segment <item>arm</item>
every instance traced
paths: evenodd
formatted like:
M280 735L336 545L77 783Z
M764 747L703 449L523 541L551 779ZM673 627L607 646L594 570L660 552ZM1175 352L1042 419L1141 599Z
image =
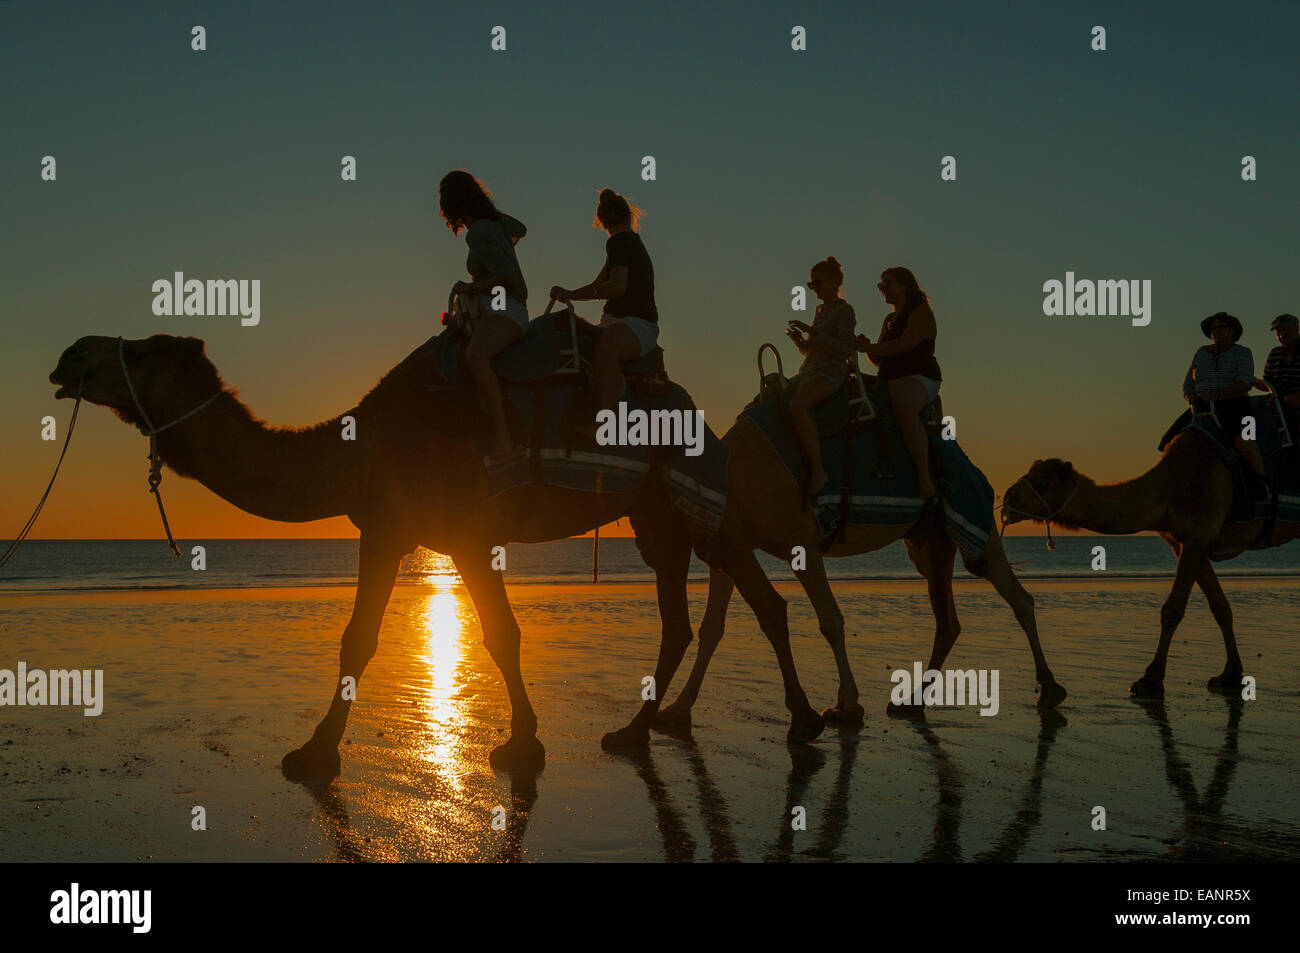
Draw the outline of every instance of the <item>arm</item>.
M618 265L611 268L606 266L591 283L576 289L568 290L557 286L552 289L552 296L560 300L572 300L576 301L601 300L619 296L626 292L628 271L626 266Z
M526 228L523 223L509 215L501 212L503 229L513 245L526 236L527 232Z
M515 290L517 282L515 274L516 266L507 250L494 237L488 227L481 227L477 221L466 233L466 242L472 253L483 262L489 273L487 277L467 282L458 282L456 288L459 293L483 294L490 293L495 286L504 286L509 294Z
M1247 395L1254 386L1254 379L1253 356L1247 348L1242 347L1237 356L1236 367L1236 373L1234 383L1219 390L1218 398L1231 398Z
M1190 362L1185 375L1182 387L1184 398L1190 401L1195 396L1195 384L1194 375L1195 369L1196 355L1195 353L1191 362Z
M820 326L815 322L807 347L815 356L833 362L840 362L848 359L855 352L855 315L851 306L843 304L836 308L834 313L823 316Z
M900 338L887 342L868 345L865 349L867 356L874 364L878 364L880 359L908 352L926 340L937 337L937 328L933 314L929 306L923 306L915 311L908 319L908 326Z

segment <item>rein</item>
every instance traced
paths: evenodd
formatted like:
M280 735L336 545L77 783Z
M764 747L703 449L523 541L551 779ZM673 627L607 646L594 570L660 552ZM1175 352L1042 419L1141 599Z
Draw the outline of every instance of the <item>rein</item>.
M47 487L30 517L0 559L0 569L15 555L20 546L27 538L48 497L66 454L75 426L81 402L84 383L84 377L79 383L78 391L75 405L69 421L65 442Z
M1030 513L1011 506L1004 499L1001 505L1002 512L999 536L1004 537L1005 527L1008 523L1008 512L1034 519L1043 520L1047 528L1047 548L1053 551L1056 547L1051 532L1051 520L1063 511L1077 493L1082 484L1081 480L1076 483L1074 490L1060 506L1046 515ZM1026 479L1020 478L1016 484L1023 483L1043 505L1045 511L1049 508L1049 504Z
M144 423L149 429L141 432L149 438L149 455L150 465L148 479L149 491L154 495L170 548L178 559L182 554L174 539L165 511L159 488L162 478L162 459L158 452L156 436L197 414L211 404L226 391L221 389L189 411L162 427L155 427L141 403L135 389L125 359L124 338L118 337L119 363L131 397Z

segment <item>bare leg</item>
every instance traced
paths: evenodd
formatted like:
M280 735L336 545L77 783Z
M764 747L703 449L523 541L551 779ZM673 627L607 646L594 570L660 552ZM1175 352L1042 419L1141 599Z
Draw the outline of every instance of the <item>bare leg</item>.
M1261 477L1266 477L1261 454L1256 441L1243 439L1239 434L1234 437L1234 446L1254 472Z
M890 394L894 412L905 444L915 464L921 498L927 499L935 495L936 491L930 474L929 461L929 440L918 414L929 401L928 393L923 385L916 381L905 378L898 378L889 381Z
M1161 610L1161 635L1155 656L1142 677L1129 686L1132 694L1143 696L1162 696L1167 658L1173 635L1184 615L1191 588L1200 574L1208 547L1203 541L1185 541L1181 547L1175 580L1170 593Z
M640 344L634 332L624 324L613 324L605 327L598 338L595 352L596 410L615 410L614 404L623 387L624 379L622 371L622 365L637 358L640 352Z
M481 546L453 554L454 563L474 602L483 634L483 643L500 670L507 686L511 707L511 734L506 743L493 749L489 756L490 766L500 770L534 773L541 770L545 760L544 747L536 736L537 718L528 698L520 667L520 631L507 596L502 574L491 568L490 542L483 542Z
M708 597L704 617L700 628L697 655L687 682L676 700L660 710L655 723L667 728L689 726L691 718L691 710L695 702L712 657L724 634L726 613L734 588L731 578L718 568L710 568Z
M499 382L491 365L492 358L510 344L522 338L524 332L514 321L500 314L488 314L479 318L466 351L466 359L480 395L484 401L493 430L493 450L488 459L497 461L509 456L514 449L504 408L504 401Z
M362 673L377 649L379 628L390 596L401 557L409 548L372 533L362 532L358 581L353 613L342 637L339 676L328 711L311 738L304 746L284 756L281 769L290 780L302 782L326 782L338 776L340 768L338 749Z
M835 391L830 381L819 375L811 374L800 378L795 394L791 397L789 408L792 423L808 457L810 470L806 492L814 493L822 488L828 479L820 452L820 440L816 426L810 414L811 407L829 397Z
M1232 609L1210 561L1205 560L1197 577L1197 583L1206 597L1211 611L1222 632L1226 655L1225 667L1222 673L1208 680L1207 687L1215 691L1234 692L1240 690L1243 671L1243 665L1235 639Z

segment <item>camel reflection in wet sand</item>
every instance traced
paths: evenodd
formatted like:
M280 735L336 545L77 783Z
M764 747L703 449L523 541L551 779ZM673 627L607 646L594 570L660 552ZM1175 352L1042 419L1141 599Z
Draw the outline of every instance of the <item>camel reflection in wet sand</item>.
M1046 849L1059 860L1241 860L1293 856L1300 847L1293 832L1261 829L1230 818L1229 789L1240 774L1238 740L1246 702L1227 698L1223 738L1204 790L1197 788L1163 704L1154 700L1122 705L1117 720L1096 709L1073 716L1083 725L1052 773L1048 768L1059 737L1071 738L1065 717L1053 710L1010 714L1010 735L1025 737L1037 718L1037 738L1009 759L997 735L972 734L971 711L944 708L855 732L840 732L815 745L736 744L736 735L716 736L716 729L699 727L699 741L688 727L668 731L645 752L566 762L562 758L550 771L605 772L616 798L634 797L641 786L657 833L636 848L666 862L841 861L906 858L933 862L1042 860ZM477 672L475 621L451 570L432 554L421 554L413 566L429 589L394 623L411 633L410 654L388 661L396 672L415 669L399 681L397 717L382 720L384 740L397 736L398 747L379 758L351 754L371 766L395 773L368 792L343 781L311 789L337 860L479 859L509 862L529 859L528 834L539 800L547 802L546 779L494 777L482 770L482 749L493 742L492 711L479 704L492 696L492 675ZM1098 721L1159 746L1160 762L1140 763L1141 784L1131 790L1122 782L1106 800L1110 831L1089 830L1093 793L1073 782L1086 766L1087 733ZM737 755L744 765L775 774L787 757L783 795L775 788L757 800L736 779ZM505 830L488 832L489 810L498 801L506 810ZM390 806L387 831L375 829L375 800ZM807 831L796 831L790 822L796 805L807 810ZM1007 794L989 813L989 781ZM558 797L568 810L574 795L557 780ZM1054 830L1062 815L1074 818L1067 833ZM1192 757L1198 777L1204 773L1206 757ZM994 776L979 764L997 758ZM904 822L897 811L899 797L906 799ZM1043 831L1044 814L1052 816L1051 830ZM1215 743L1196 739L1201 752Z

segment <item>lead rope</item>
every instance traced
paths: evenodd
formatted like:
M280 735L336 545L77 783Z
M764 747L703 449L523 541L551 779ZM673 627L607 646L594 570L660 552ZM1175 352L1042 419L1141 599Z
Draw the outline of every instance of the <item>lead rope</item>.
M155 428L137 396L125 361L124 348L124 338L118 337L119 363L131 397L148 430L143 432L149 439L149 454L150 466L148 478L149 491L154 495L167 538L168 543L175 557L180 558L182 554L173 536L166 514L159 488L162 478L162 461L157 448L157 434L165 431L191 417L214 402L225 390L220 390L215 394L175 420L161 427Z
M31 531L49 495L65 456L74 430L82 398L83 378L79 385L76 401L69 421L65 442L49 482L43 494L25 525L0 558L1 569L16 553Z
M1077 493L1082 484L1080 480L1070 495L1059 508L1045 515L1034 514L1011 507L1004 500L1000 507L1002 511L999 537L1004 538L1005 528L1008 524L1007 511L1012 510L1022 515L1035 519L1043 520L1047 529L1047 540L1046 549L1055 550L1056 546L1051 534L1051 520L1065 508ZM1026 479L1022 478L1016 483L1024 483L1043 505L1046 512L1050 505Z

